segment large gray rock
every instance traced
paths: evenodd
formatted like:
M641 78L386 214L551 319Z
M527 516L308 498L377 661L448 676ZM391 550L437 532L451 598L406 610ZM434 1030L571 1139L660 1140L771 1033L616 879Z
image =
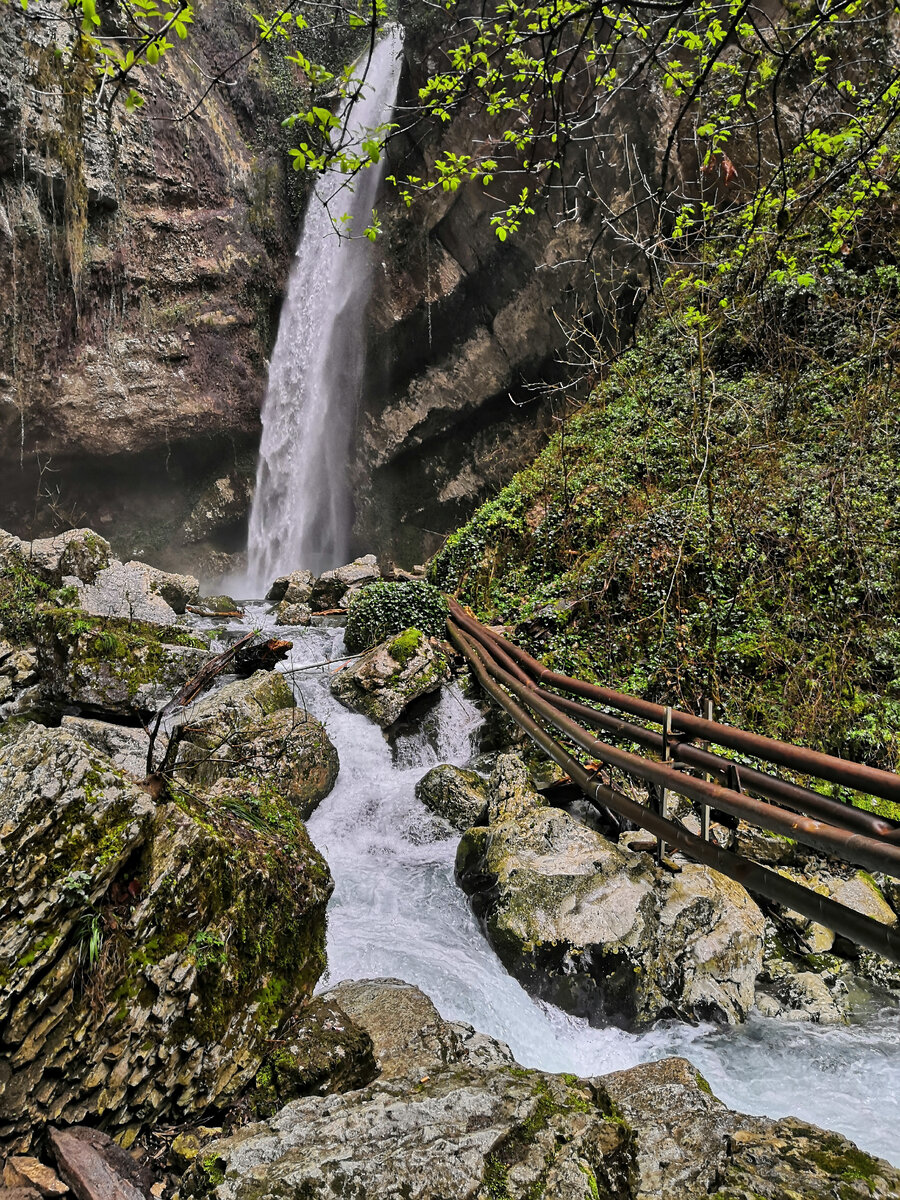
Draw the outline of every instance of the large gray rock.
M92 719L68 715L63 717L61 724L65 730L106 755L117 768L137 779L145 778L149 740L148 735L143 729Z
M310 571L301 569L279 578L274 581L266 595L266 600L278 604L285 602L289 604L305 604L311 599L315 577Z
M252 822L212 799L167 801L136 785L100 753L65 730L30 726L0 750L0 855L8 868L0 876L0 1032L0 1140L7 1146L26 1146L46 1122L97 1123L114 1130L162 1119L180 1119L231 1099L253 1078L285 1016L309 995L324 966L325 908L332 885L327 868L298 821Z
M486 817L488 790L484 780L474 771L462 769L449 764L441 764L428 771L416 785L415 793L418 800L433 812L461 831L482 823Z
M705 866L689 864L675 874L657 867L648 855L622 850L563 811L541 805L531 789L524 766L519 771L502 755L491 781L496 797L489 802L492 824L466 832L457 855L457 874L502 961L532 992L598 1024L611 1020L641 1026L667 1016L740 1022L754 1003L754 982L763 962L764 917L742 886Z
M705 1080L688 1061L675 1057L597 1078L592 1081L632 1137L632 1165L628 1195L633 1200L695 1200L708 1196L721 1200L818 1200L831 1196L849 1200L900 1195L900 1172L882 1160L861 1152L848 1140L790 1117L778 1121L731 1112L714 1096Z
M64 578L65 583L76 588L78 606L88 614L108 618L140 621L167 626L177 624L176 612L160 592L152 587L154 580L152 569L141 563L132 562L126 565L114 560L96 574L93 582L85 584L73 576Z
M125 564L125 568L140 572L145 578L150 595L158 595L178 615L184 614L188 606L197 604L200 597L200 584L195 576L164 571L143 562L133 560Z
M21 543L21 555L29 570L46 583L58 586L68 578L87 584L93 583L99 574L112 560L111 547L107 541L91 529L82 528L71 530L53 537Z
M367 980L341 983L322 998L368 1034L381 1075L375 1082L344 1094L303 1099L287 1105L271 1119L206 1145L182 1184L181 1195L236 1200L276 1195L284 1200L322 1200L356 1196L372 1200L620 1200L749 1200L820 1200L825 1196L895 1198L900 1173L841 1139L790 1118L780 1121L741 1116L725 1109L691 1065L678 1058L587 1081L525 1069L512 1062L507 1048L464 1025L445 1022L425 995L399 980Z
M396 722L408 706L419 697L436 691L449 677L449 665L445 656L418 630L408 630L393 639L383 642L344 667L330 678L330 688L333 695L346 706L369 717L385 728Z
M381 577L376 557L370 554L361 557L348 564L323 573L313 584L309 599L312 607L316 612L334 608L346 608L353 592ZM298 597L298 602L307 602Z
M53 638L48 637L38 649L42 693L48 702L57 705L76 705L91 712L128 718L147 718L156 712L213 657L212 653L176 630L139 623L91 621L75 616L67 625L57 625Z
M596 1104L587 1084L519 1068L503 1047L466 1026L444 1023L430 1002L413 988L398 981L367 981L339 986L326 996L341 1005L369 1035L383 1075L369 1086L343 1095L296 1100L271 1119L204 1147L204 1156L183 1181L182 1195L213 1195L224 1200L271 1194L315 1200L340 1196L364 1196L369 1200L464 1200L477 1197L585 1197L592 1176L602 1197L620 1196L627 1179L627 1136Z
M175 768L179 778L194 788L214 789L213 795L253 801L265 811L271 791L277 793L279 805L287 805L301 819L305 821L334 786L339 768L338 754L321 723L304 710L291 706L234 720L235 707L229 703L216 708L217 694L212 695L203 705L204 717L194 712L176 732L178 744ZM280 699L277 688L266 689L260 673L245 682L254 685L257 697L265 691L267 700ZM230 698L239 690L238 685L230 685Z

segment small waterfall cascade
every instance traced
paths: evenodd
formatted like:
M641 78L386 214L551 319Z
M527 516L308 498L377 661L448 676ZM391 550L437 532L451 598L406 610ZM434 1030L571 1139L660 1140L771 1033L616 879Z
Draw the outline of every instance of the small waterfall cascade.
M248 581L250 590L258 592L277 576L303 567L317 573L347 561L352 510L349 488L349 446L365 365L364 321L376 256L362 231L368 226L384 172L383 162L358 173L350 185L337 165L322 175L309 202L282 309L262 414L262 434L255 492L249 524ZM374 47L360 94L344 107L355 148L392 117L402 64L402 30L392 26ZM349 215L351 237L341 236L334 228L332 213ZM334 196L331 214L324 203Z

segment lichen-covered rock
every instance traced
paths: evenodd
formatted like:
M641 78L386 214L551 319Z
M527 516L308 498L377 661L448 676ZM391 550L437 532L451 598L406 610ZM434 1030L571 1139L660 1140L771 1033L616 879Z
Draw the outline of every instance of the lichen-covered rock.
M131 726L114 724L110 722L67 715L62 718L61 724L64 729L109 757L115 767L138 779L145 778L149 739L148 734L142 729Z
M409 629L396 637L377 646L332 676L330 686L333 695L346 706L369 717L384 728L393 724L413 701L438 689L450 674L447 658L419 630Z
M218 616L239 616L243 614L243 609L231 596L223 594L200 597L196 603L189 606L192 611L198 611L205 615Z
M227 730L220 714L216 713L202 723L191 717L183 728L184 735L179 745L176 769L179 777L194 787L213 788L215 796L236 798L264 808L274 795L279 806L286 805L302 820L306 820L333 787L339 770L338 754L321 723L301 708L288 707L247 720Z
M486 818L488 793L485 781L474 771L462 769L449 764L441 764L431 769L417 784L415 791L417 799L433 812L447 821L458 830L463 831L472 826L482 824Z
M293 708L295 704L293 692L283 674L260 670L247 678L236 680L192 703L183 710L181 736L212 752L226 743L228 738L239 728L285 708Z
M212 656L202 639L174 628L163 628L138 621L90 620L77 611L59 614L44 628L38 650L41 688L47 702L57 705L73 705L104 715L147 718L161 708Z
M200 594L199 581L195 576L164 571L139 561L133 560L125 564L126 569L132 569L140 572L146 577L149 592L160 596L177 615L185 614L188 606L197 604Z
M141 563L133 562L126 564L114 560L96 574L92 582L83 583L73 576L66 576L63 582L77 589L78 605L86 613L101 617L140 621L163 625L174 625L177 621L176 613L161 593L151 585L154 581L152 570Z
M68 577L86 584L92 584L98 576L113 561L110 544L92 529L73 529L53 537L20 543L20 553L29 570L46 583L58 586Z
M0 748L0 854L7 869L0 876L0 1133L6 1148L26 1147L46 1123L95 1123L114 1130L167 1118L178 1119L230 1101L255 1075L286 1015L308 997L325 964L325 908L332 885L327 867L310 842L301 823L248 821L235 809L212 799L156 798L114 767L110 760L65 730L30 726Z
M324 996L369 1036L381 1075L375 1082L344 1094L303 1099L287 1105L271 1119L204 1146L182 1184L181 1195L222 1200L255 1200L260 1196L321 1200L355 1196L376 1200L592 1200L751 1200L819 1200L830 1197L888 1200L898 1195L899 1172L839 1137L790 1118L777 1121L733 1113L723 1106L696 1070L683 1059L669 1059L590 1080L523 1069L513 1062L505 1046L462 1025L445 1022L424 994L397 979L342 982Z
M666 1016L740 1022L754 1002L754 982L762 964L764 918L742 886L707 867L690 864L673 874L656 866L648 856L623 850L561 810L537 805L522 764L517 772L513 756L501 756L503 786L489 807L494 819L488 827L471 829L463 837L457 855L457 877L486 926L487 935L507 968L532 992L596 1023L612 1020L639 1027Z
M341 986L330 994L370 1036L383 1074L371 1085L342 1095L304 1098L288 1105L270 1121L237 1131L233 1136L208 1145L183 1182L182 1196L214 1195L220 1200L249 1200L250 1196L273 1195L318 1200L340 1196L364 1196L369 1200L471 1200L498 1197L519 1200L540 1195L575 1200L594 1194L607 1200L627 1194L628 1136L595 1102L590 1087L581 1081L522 1069L511 1060L505 1048L465 1026L444 1023L426 997L400 981L367 981Z
M276 604L283 602L290 604L307 604L311 599L315 577L309 570L298 570L275 580L266 595L266 600Z
M371 1037L328 995L320 995L312 998L288 1023L281 1033L278 1046L269 1055L258 1071L252 1086L239 1102L238 1111L242 1124L249 1115L254 1119L264 1119L272 1116L287 1103L302 1096L331 1094L365 1086L378 1075Z
M826 1197L853 1198L876 1197L884 1200L900 1194L900 1171L858 1149L846 1139L790 1117L777 1121L730 1112L715 1096L699 1072L685 1059L671 1058L591 1080L631 1136L633 1161L628 1196L636 1200L698 1200L709 1195L717 1200L816 1200Z
M314 611L322 611L334 608L346 608L353 593L363 586L380 578L380 572L375 555L370 554L361 557L348 564L323 573L315 582L312 587L310 602Z
M276 612L276 624L287 626L309 626L312 621L312 610L307 604L282 601L278 606Z
M529 814L545 803L534 787L529 773L520 756L514 753L505 753L498 756L491 774L488 786L488 823L492 823L514 820Z

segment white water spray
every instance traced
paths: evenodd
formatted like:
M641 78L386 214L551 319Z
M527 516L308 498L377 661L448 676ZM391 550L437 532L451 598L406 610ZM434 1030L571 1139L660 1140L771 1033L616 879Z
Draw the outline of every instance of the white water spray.
M350 191L337 165L320 178L307 210L284 301L262 414L262 434L255 495L250 515L248 580L251 591L258 591L278 575L304 567L317 573L347 560L352 513L348 474L350 439L364 371L364 322L375 256L371 244L360 235L368 225L383 176L383 162L357 174ZM392 117L402 63L402 33L394 26L374 48L360 95L343 108L355 148ZM338 194L336 205L350 216L351 238L336 233L325 201Z

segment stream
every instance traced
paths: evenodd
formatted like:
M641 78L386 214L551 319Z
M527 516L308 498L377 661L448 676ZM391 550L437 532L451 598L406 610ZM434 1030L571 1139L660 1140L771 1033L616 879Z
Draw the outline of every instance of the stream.
M341 627L277 628L266 606L250 604L240 631L251 625L295 642L290 659L280 666L291 674L298 702L321 719L339 752L341 768L336 786L308 822L309 834L330 865L336 886L329 908L328 973L320 988L347 978L396 977L421 987L447 1019L462 1021L507 1043L522 1065L583 1076L602 1074L676 1054L686 1057L708 1078L714 1092L731 1107L747 1113L779 1117L791 1114L848 1136L862 1148L900 1166L900 1027L896 1009L861 1012L853 1024L838 1027L754 1016L740 1028L664 1023L643 1034L593 1027L531 997L507 974L485 939L453 874L458 835L416 800L413 789L423 773L441 761L465 766L478 751L479 712L454 687L444 688L435 706L416 724L388 739L373 722L342 707L330 694L327 680L334 666L303 667L339 659L344 649Z

